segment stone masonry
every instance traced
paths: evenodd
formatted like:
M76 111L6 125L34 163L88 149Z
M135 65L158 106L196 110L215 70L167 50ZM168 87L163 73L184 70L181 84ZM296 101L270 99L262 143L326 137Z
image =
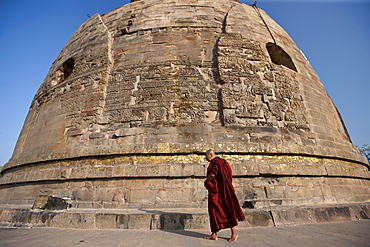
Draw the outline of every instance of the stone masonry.
M0 184L0 204L32 206L37 196L53 196L70 200L73 208L125 209L130 208L206 208L207 192L203 186L207 163L203 157L206 150L212 148L230 162L233 170L235 190L243 208L287 208L295 206L367 203L370 199L369 164L352 143L340 115L313 69L287 33L262 10L231 0L144 0L132 2L103 15L96 14L79 27L55 60L34 98L12 157L3 169Z

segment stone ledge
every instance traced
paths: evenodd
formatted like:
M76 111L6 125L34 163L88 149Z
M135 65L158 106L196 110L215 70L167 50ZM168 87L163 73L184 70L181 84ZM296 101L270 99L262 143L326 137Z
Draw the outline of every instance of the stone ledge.
M180 229L209 229L209 223L208 214L206 209L192 209L188 208L182 209L127 209L123 210L91 209L76 209L52 211L32 210L32 209L19 206L8 206L0 209L0 226L7 227L47 227L89 229L140 229L149 230ZM295 208L278 208L262 210L251 209L244 211L246 217L245 221L239 223L239 227L243 228L254 227L265 227L308 224L342 221L352 221L366 219L370 219L370 203L365 204L305 207Z
M203 155L192 154L188 155L158 155L152 156L142 155L91 157L87 157L77 160L73 159L69 160L51 161L19 167L14 171L4 172L3 176L0 180L0 185L50 180L86 179L123 178L174 177L204 177L206 173L206 168L208 164L205 163ZM333 177L340 176L356 178L370 178L370 172L366 166L362 164L329 158L295 155L285 156L287 155L249 154L222 154L220 156L228 160L232 167L234 176L258 176L273 175L294 176L298 175L303 176L326 176Z

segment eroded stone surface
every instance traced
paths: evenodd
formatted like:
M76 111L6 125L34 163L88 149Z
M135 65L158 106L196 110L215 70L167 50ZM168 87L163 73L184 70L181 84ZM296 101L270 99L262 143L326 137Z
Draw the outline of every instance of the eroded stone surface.
M314 71L286 32L261 10L231 0L201 1L144 0L130 3L103 15L97 14L81 25L55 60L34 98L11 160L5 165L0 183L1 203L31 204L35 197L41 194L72 198L74 207L110 208L163 207L206 207L206 195L202 182L207 164L202 154L211 147L231 163L235 177L234 182L241 205L263 208L282 206L364 202L370 200L368 163L351 141L339 114Z

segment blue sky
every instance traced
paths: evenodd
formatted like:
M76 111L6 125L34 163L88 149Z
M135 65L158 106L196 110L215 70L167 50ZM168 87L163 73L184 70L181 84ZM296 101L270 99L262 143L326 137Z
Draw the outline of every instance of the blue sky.
M369 94L370 90L370 51L369 47L370 35L370 0L305 0L280 0L259 0L256 5L265 11L287 31L309 60L341 114L354 144L360 146L370 143L370 116L369 112L370 100ZM87 14L92 16L96 13L103 14L129 2L121 0L66 0L62 1L42 0L0 0L0 134L0 166L6 163L10 158L26 116L33 97L44 79L52 63L77 28L88 19ZM254 1L245 0L241 2L252 5Z

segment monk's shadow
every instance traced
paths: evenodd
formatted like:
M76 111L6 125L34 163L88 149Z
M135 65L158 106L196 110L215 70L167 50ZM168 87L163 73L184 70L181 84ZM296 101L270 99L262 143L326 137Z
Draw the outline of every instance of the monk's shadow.
M159 210L150 210L140 209L152 215L151 229L157 229L166 232L173 233L185 236L197 238L203 238L211 234L206 234L199 232L189 230L185 230L185 226L189 227L189 221L192 221L194 214L183 213L177 212L166 212ZM221 234L218 235L218 239L229 240L231 238L223 235L225 234L220 232ZM206 229L199 229L199 231L206 231Z
M199 238L200 239L205 239L203 238L210 235L210 233L206 234L199 232L192 231L186 230L162 230L162 231L175 234L181 235L189 237ZM224 236L220 236L220 233L218 236L219 241L220 239L228 241L230 238L231 237ZM206 231L203 229L198 229L201 231ZM215 241L213 240L206 240L209 241Z
M186 230L185 231L186 222L193 220L193 214L174 212L165 212L158 210L142 210L148 213L152 214L152 229L158 229L163 231L168 232L174 233L186 236L198 238L203 238L208 235L199 232Z
M185 236L190 237L199 238L203 239L205 237L209 235L198 232L186 230L161 230L165 232L172 233Z

